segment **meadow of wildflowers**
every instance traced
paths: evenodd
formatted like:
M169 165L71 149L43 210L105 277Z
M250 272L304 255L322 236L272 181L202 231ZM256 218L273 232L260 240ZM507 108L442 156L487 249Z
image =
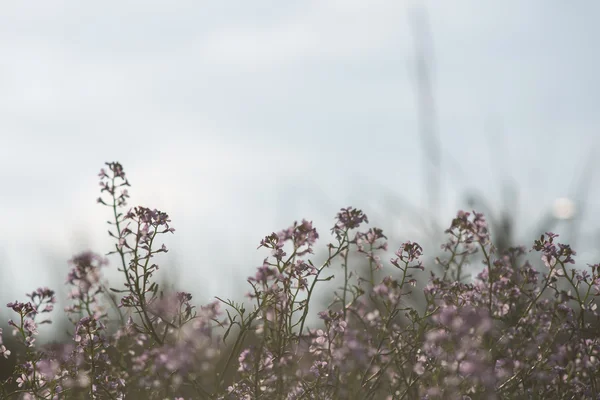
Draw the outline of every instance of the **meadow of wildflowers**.
M121 165L112 161L100 174L101 196L98 200L112 215L110 234L116 243L108 258L89 251L72 257L66 282L70 287L69 302L63 309L71 322L69 343L36 344L39 324L48 324L56 303L55 291L40 287L19 300L8 303L10 332L0 331L0 357L14 363L12 375L0 384L1 399L452 399L600 399L600 330L597 298L600 294L600 263L574 270L576 252L550 232L536 239L531 247L511 247L501 253L496 250L483 214L459 211L446 231L445 256L435 259L444 273L436 275L422 260L423 247L411 241L394 246L395 255L388 261L394 272L380 280L375 277L382 268L388 240L381 229L365 227L369 219L360 209L341 208L331 230L336 242L328 244L328 260L317 265L309 258L320 235L307 219L265 237L258 246L270 252L250 278L246 304L219 298L203 306L195 306L190 293L169 291L159 285L154 274L159 270L158 256L168 251L159 239L175 231L167 213L143 207L127 208L129 182ZM314 296L319 285L335 275L342 276L344 281L325 310L315 308ZM483 259L483 269L474 279L466 280L465 269L476 252ZM103 270L118 267L123 281L114 287L103 278ZM539 271L522 258L528 251L538 252L545 269ZM349 263L351 253L365 257L366 270L358 271ZM414 296L424 297L424 307L414 306ZM309 326L309 317L318 315L320 323ZM419 280L427 282L422 292L416 289Z

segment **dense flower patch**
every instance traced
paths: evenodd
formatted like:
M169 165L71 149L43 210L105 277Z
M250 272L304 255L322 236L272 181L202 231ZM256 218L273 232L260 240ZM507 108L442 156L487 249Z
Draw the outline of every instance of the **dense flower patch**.
M442 247L449 255L436 260L445 273L438 277L421 262L423 250L417 242L401 243L390 263L396 272L376 282L375 275L384 266L380 253L387 251L387 238L379 228L360 230L369 220L361 210L344 208L337 215L327 261L317 266L308 258L319 236L309 220L265 237L259 245L272 253L248 280L250 288L246 305L222 298L197 309L189 292L165 292L152 277L160 267L153 261L158 254L169 251L159 240L161 235L175 232L166 213L139 206L126 211L129 183L121 164L114 162L100 172L101 195L97 202L109 208L113 216L111 235L116 241L112 255L123 275L123 287L110 289L101 271L110 267L107 259L90 251L73 257L68 278L70 304L64 308L72 324L70 343L37 346L38 324L50 323L48 316L56 304L55 292L42 287L27 295L30 300L6 304L13 313L9 325L22 350L13 375L0 386L1 398L46 399L126 399L600 399L600 318L596 299L600 294L600 264L592 265L586 271L569 268L576 254L568 245L555 242L557 235L548 232L535 241L531 251L539 252L546 269L540 273L524 258L526 247L512 248L500 255L495 251L483 214L459 212L447 232L449 240ZM328 308L320 311L310 308L317 284L332 279L333 263L340 261L344 280ZM465 267L476 252L483 256L484 270L468 283L463 276ZM419 278L430 278L423 291L425 307L416 307L411 299ZM348 263L351 250L365 257L365 271L353 271ZM17 352L3 344L0 329L0 357L13 358ZM308 327L308 315L319 315L320 325Z

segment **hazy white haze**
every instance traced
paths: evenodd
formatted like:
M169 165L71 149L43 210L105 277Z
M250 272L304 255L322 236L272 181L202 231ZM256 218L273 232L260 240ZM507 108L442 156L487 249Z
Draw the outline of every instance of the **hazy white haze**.
M531 246L533 225L549 211L576 217L578 209L585 210L578 261L593 262L591 249L599 243L599 167L586 172L586 161L600 139L600 58L598 50L600 3L591 1L432 1L419 3L396 0L240 1L92 1L4 2L0 7L0 120L0 302L7 303L44 284L61 291L69 257L84 249L105 253L112 249L105 222L110 212L94 202L99 194L97 174L105 161L121 161L131 183L131 205L143 205L168 212L177 231L167 242L170 252L157 260L163 272L204 301L216 295L233 296L245 290L245 280L269 253L256 249L262 237L306 218L313 221L322 238L316 248L324 248L337 210L350 205L364 210L374 225L391 234L390 251L402 240L421 238L418 218L426 209L424 152L419 131L414 37L409 18L414 7L426 7L433 50L429 59L441 155L441 227L448 226L455 211L466 206L466 190L478 190L495 209L503 207L502 184L512 181L518 189L514 201L518 237ZM580 176L589 172L590 189L572 214L561 209L576 193ZM392 193L407 203L386 202Z

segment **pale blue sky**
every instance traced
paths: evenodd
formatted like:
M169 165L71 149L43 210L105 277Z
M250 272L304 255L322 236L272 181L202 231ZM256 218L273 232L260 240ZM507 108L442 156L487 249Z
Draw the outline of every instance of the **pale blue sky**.
M119 1L6 2L0 9L0 151L1 301L23 297L22 292L63 281L68 257L86 247L104 253L110 246L104 222L110 215L94 202L98 194L97 174L104 161L121 161L132 183L132 204L156 207L170 214L177 232L168 242L172 252L161 258L163 265L180 264L183 288L193 291L203 288L202 298L234 293L267 254L255 249L262 237L305 217L314 221L323 238L317 247L323 249L338 208L353 205L363 209L376 225L392 231L399 240L389 245L393 250L401 240L420 239L410 211L402 205L391 221L382 202L382 186L419 208L424 204L423 155L418 130L414 74L415 54L407 12L415 3L397 0L241 1ZM434 89L443 162L443 227L461 206L464 189L479 189L495 207L501 206L499 186L503 179L512 178L519 187L517 215L521 218L520 235L551 207L555 198L573 195L573 177L583 171L585 159L599 138L600 62L597 51L599 3L595 1L439 1L427 2L434 49ZM597 183L590 190L586 208L588 224L580 248L598 243L599 192Z

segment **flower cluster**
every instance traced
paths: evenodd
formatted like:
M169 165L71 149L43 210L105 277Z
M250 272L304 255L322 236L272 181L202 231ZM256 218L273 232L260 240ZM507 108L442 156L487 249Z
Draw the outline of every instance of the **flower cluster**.
M86 316L92 316L99 318L106 316L104 309L99 301L99 296L105 293L105 287L101 281L101 267L108 265L108 260L97 254L87 251L73 257L69 262L73 266L69 272L66 282L73 288L67 297L73 301L72 305L65 307L65 311L68 315L72 315L71 320L74 324L77 323L77 319Z
M597 298L600 294L600 263L584 269L567 268L577 254L567 245L556 242L558 235L548 232L535 241L530 251L540 252L540 271L526 257L526 247L514 247L498 253L483 214L460 211L447 230L448 242L441 246L448 256L436 258L443 274L428 273L429 279L423 286L416 285L429 267L419 244L409 241L400 244L386 266L380 253L388 250L387 238L379 228L362 229L369 219L361 210L349 207L338 212L332 231L337 242L328 244L328 257L320 264L309 258L320 235L307 219L264 238L259 244L271 253L247 280L251 288L245 304L219 298L206 306L195 307L191 293L169 291L159 285L154 274L160 269L154 258L167 250L158 235L175 232L167 213L140 206L126 210L129 184L122 166L114 161L100 172L101 203L112 210L113 255L124 280L119 287L109 287L102 274L109 267L108 259L88 251L73 257L66 283L72 288L65 309L71 322L69 343L37 344L38 325L51 322L38 316L52 312L56 301L53 290L42 287L27 295L29 301L7 303L13 317L8 322L18 344L13 348L4 343L0 328L0 357L17 360L12 376L0 385L0 398L47 399L287 399L534 399L541 398L600 399L600 315ZM333 280L341 268L342 274L326 308L316 309L314 298L322 282ZM465 270L478 253L483 264L473 279L466 280ZM424 304L415 301L416 287L423 287Z

